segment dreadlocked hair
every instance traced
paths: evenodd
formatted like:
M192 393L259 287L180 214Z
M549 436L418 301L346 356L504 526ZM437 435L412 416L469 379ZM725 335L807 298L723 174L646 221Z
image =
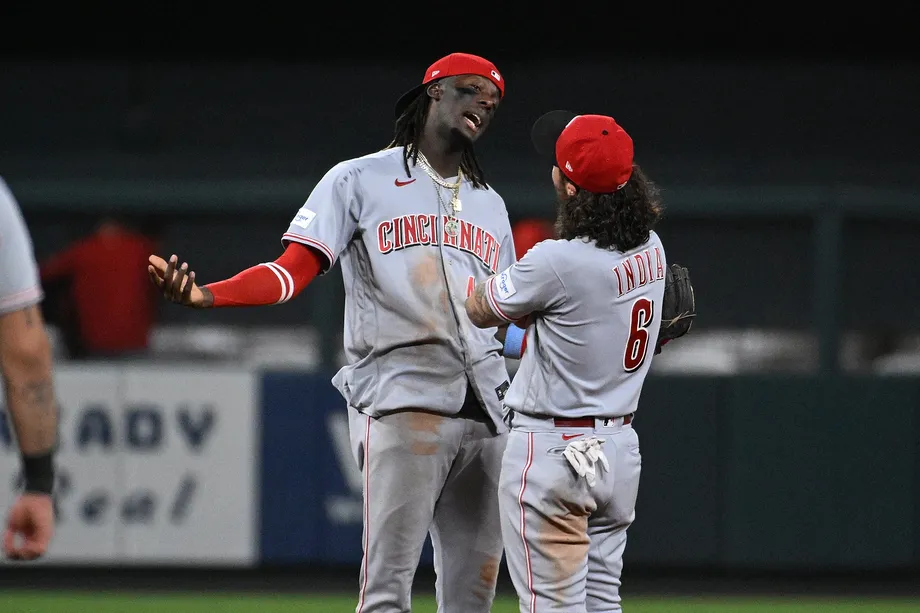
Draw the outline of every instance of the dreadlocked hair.
M406 108L396 121L393 140L388 144L387 149L401 146L405 147L403 156L404 166L407 176L411 177L410 160L413 166L417 164L418 156L418 146L427 118L431 99L424 88L420 93ZM460 167L463 173L476 188L488 188L484 173L476 157L472 142L465 147L461 157Z
M556 237L568 240L580 237L595 241L598 248L622 251L629 251L648 241L650 234L661 215L661 205L658 188L644 173L638 165L633 165L632 175L624 187L612 193L593 193L578 187L575 195L561 203L555 224Z

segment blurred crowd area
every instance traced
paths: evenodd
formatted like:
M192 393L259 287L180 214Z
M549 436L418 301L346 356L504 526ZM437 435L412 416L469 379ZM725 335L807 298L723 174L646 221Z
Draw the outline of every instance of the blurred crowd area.
M160 226L135 217L100 217L86 234L54 251L44 253L39 262L46 295L44 310L55 355L60 363L90 360L201 361L261 368L280 368L311 372L335 370L345 363L341 337L341 285L307 288L305 295L317 292L322 303L330 292L336 293L336 304L322 311L305 307L296 317L276 318L278 311L265 308L250 311L244 321L222 321L212 313L181 313L181 307L164 303L146 276L147 255L161 252ZM737 375L749 373L811 373L820 370L820 339L816 331L771 325L725 326L707 316L709 296L701 297L701 317L687 336L669 345L653 361L653 373L682 375ZM882 375L914 375L920 372L920 333L898 333L881 328L857 331L843 330L836 343L840 371ZM549 218L521 217L512 224L518 259L533 245L554 235ZM741 289L748 295L760 293L763 300L771 300L771 288L749 285ZM506 364L513 375L519 362L509 359ZM337 268L331 276L341 275Z
M181 361L213 362L259 368L292 369L313 372L340 368L345 362L344 352L338 351L327 359L321 347L322 325L273 325L268 321L263 325L242 325L202 323L154 323L149 330L149 341L144 348L119 354L87 356L74 356L69 352L64 332L55 324L47 325L58 363L98 359L112 360ZM698 326L678 342L671 343L653 360L652 371L661 374L690 375L734 375L758 373L813 373L819 369L818 344L815 335L803 332L765 329L723 329ZM897 338L883 338L865 333L850 333L843 336L840 354L840 369L847 372L881 375L920 375L920 334L905 335ZM510 372L517 371L518 361L508 359L507 364Z

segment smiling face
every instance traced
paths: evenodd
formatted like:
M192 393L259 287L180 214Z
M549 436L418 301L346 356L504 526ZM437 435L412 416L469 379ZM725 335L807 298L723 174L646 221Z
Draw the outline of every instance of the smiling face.
M469 143L475 142L487 129L500 102L501 95L497 87L487 78L477 75L461 75L454 77L449 77L431 85L428 90L432 100L429 118L438 133L460 138Z

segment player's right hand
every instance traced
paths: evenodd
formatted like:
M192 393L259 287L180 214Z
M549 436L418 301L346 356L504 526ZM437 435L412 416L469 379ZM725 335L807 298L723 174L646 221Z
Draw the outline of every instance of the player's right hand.
M168 262L156 255L151 255L148 259L148 273L152 282L163 294L166 299L174 303L195 308L205 308L211 306L213 299L210 293L202 290L195 282L195 272L189 270L188 264L184 262L179 267L177 255L172 255Z
M3 553L10 560L33 560L44 555L50 543L54 529L54 517L52 500L50 495L33 493L24 493L16 501L10 510L3 540Z

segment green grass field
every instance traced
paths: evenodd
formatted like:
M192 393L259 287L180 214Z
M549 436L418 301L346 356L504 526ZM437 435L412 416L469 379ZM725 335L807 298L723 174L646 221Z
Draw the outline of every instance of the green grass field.
M48 594L0 591L0 612L5 613L326 613L350 613L354 611L354 596L286 595L280 596L217 594L191 594L167 595L123 592L113 593L71 593L59 592ZM785 613L796 612L819 613L895 613L920 611L920 600L874 599L856 599L842 600L811 598L739 598L735 597L659 598L644 596L624 601L624 613ZM432 597L418 597L413 604L413 612L435 613L436 608ZM493 613L517 613L518 609L514 600L503 598L494 604Z

